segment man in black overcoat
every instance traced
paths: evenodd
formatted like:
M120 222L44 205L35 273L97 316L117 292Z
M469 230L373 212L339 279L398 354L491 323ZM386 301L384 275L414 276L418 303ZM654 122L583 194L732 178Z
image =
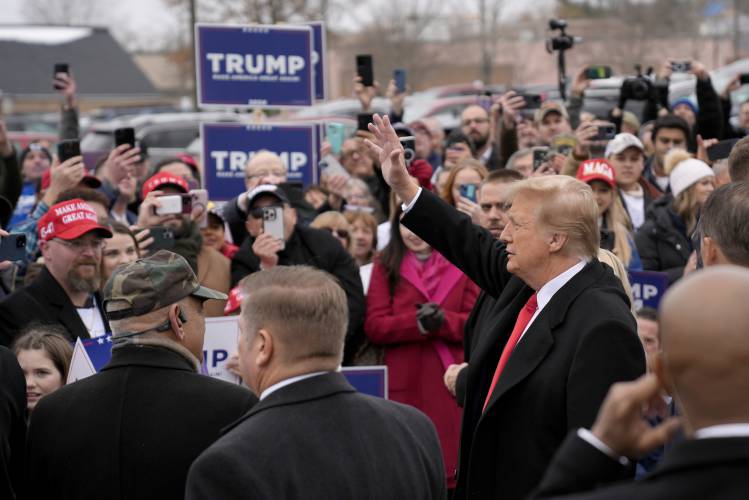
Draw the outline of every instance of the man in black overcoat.
M533 499L578 500L658 500L666 498L738 500L746 499L749 485L749 403L746 397L749 374L749 341L745 299L749 291L749 270L733 266L720 266L690 275L670 289L661 304L660 319L662 349L655 361L654 372L635 382L616 384L611 390L591 430L583 429L571 432L548 469ZM664 444L679 427L680 420L686 438L668 448L663 461L641 480L602 486L616 481L627 463ZM678 419L673 417L653 428L643 419L642 408L665 410L664 390L673 395L682 417Z
M81 500L120 499L145 500L184 499L187 470L194 459L219 437L221 429L249 410L257 399L247 389L199 374L205 329L202 302L209 299L227 299L224 294L202 287L186 260L177 254L163 250L149 257L118 268L111 277L104 290L105 308L113 330L112 360L99 373L66 386L42 399L33 412L27 447L26 484L29 488L28 498Z
M278 266L251 275L244 284L245 299L240 318L239 357L244 379L261 400L249 413L227 428L223 437L200 455L189 471L186 499L191 500L226 500L251 498L255 500L406 499L413 500L446 499L446 484L439 441L434 426L426 416L412 407L357 393L336 370L341 364L348 312L344 290L327 273L307 266Z
M440 252L496 300L492 322L486 322L488 331L478 333L467 370L457 484L454 498L520 500L536 487L553 455L570 429L590 426L611 384L636 378L645 372L645 354L636 332L636 323L620 281L608 266L596 260L599 242L598 210L592 191L584 184L568 176L543 176L513 183L508 223L497 242L488 231L471 223L471 219L420 187L408 174L403 159L403 149L387 118L375 116L370 128L375 137L369 146L378 154L385 179L405 205L402 223Z

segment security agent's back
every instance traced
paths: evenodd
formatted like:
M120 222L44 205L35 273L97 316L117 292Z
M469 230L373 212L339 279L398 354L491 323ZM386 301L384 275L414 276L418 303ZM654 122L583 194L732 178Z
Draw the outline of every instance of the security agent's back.
M188 478L187 500L254 498L259 499L446 499L446 486L438 438L432 423L427 417L412 407L357 393L340 373L328 372L284 387L265 398L238 422L228 429L226 434L195 461Z
M30 490L29 498L82 500L89 499L183 499L187 471L192 461L220 436L221 429L249 410L256 400L249 390L199 374L177 354L162 348L132 346L115 352L112 362L100 373L67 386L42 399L33 413L28 444L27 480Z
M41 400L32 416L27 447L27 498L98 499L182 499L188 467L200 453L219 437L221 429L251 408L256 398L246 389L198 374L205 325L200 301L227 297L222 294L201 286L186 260L171 252L161 251L152 256L118 268L106 284L104 306L113 329L112 360L100 373L65 387Z

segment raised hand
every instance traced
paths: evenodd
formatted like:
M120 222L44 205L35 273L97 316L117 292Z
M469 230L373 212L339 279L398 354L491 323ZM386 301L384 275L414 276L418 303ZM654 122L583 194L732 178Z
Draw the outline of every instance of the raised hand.
M679 427L679 420L672 416L653 428L643 417L643 410L665 414L665 402L662 397L663 388L654 374L647 374L634 381L614 384L603 403L591 431L599 439L619 455L635 459L643 456L653 449L662 445L670 439Z
M365 143L376 155L379 161L384 179L403 202L408 203L415 197L419 187L417 182L409 175L404 158L404 151L398 137L387 116L382 117L375 114L372 123L368 125L369 130L374 136L373 140L366 139Z

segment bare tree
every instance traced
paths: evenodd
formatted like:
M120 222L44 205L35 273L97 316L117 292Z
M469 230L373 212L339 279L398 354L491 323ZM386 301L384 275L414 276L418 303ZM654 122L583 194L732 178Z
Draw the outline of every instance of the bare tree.
M101 22L104 12L102 8L102 3L96 0L26 0L23 4L22 13L27 21L31 23L67 25L84 25L91 24L95 22Z

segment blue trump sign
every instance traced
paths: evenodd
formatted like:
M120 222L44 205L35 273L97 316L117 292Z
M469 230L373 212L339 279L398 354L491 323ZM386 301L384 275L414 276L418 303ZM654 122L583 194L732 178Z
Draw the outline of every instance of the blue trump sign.
M381 365L375 366L347 367L341 368L341 373L345 376L348 382L359 392L369 395L388 399L387 366Z
M635 308L639 309L644 306L650 307L657 310L659 306L660 302L668 287L668 277L665 273L649 271L630 271L629 276L635 304Z
M317 154L316 133L316 126L308 124L291 125L269 124L254 125L236 124L211 124L203 123L201 127L201 136L203 161L206 188L214 201L227 201L245 191L244 170L247 162L258 151L267 150L278 154L287 167L287 182L302 182L305 186L316 183L316 158Z
M325 100L327 95L326 78L326 48L325 27L324 22L320 21L305 23L313 29L313 52L312 56L315 97L316 100Z
M195 27L196 33L196 64L199 107L295 107L312 105L314 97L313 64L312 60L313 30L310 26L222 25L197 23Z

